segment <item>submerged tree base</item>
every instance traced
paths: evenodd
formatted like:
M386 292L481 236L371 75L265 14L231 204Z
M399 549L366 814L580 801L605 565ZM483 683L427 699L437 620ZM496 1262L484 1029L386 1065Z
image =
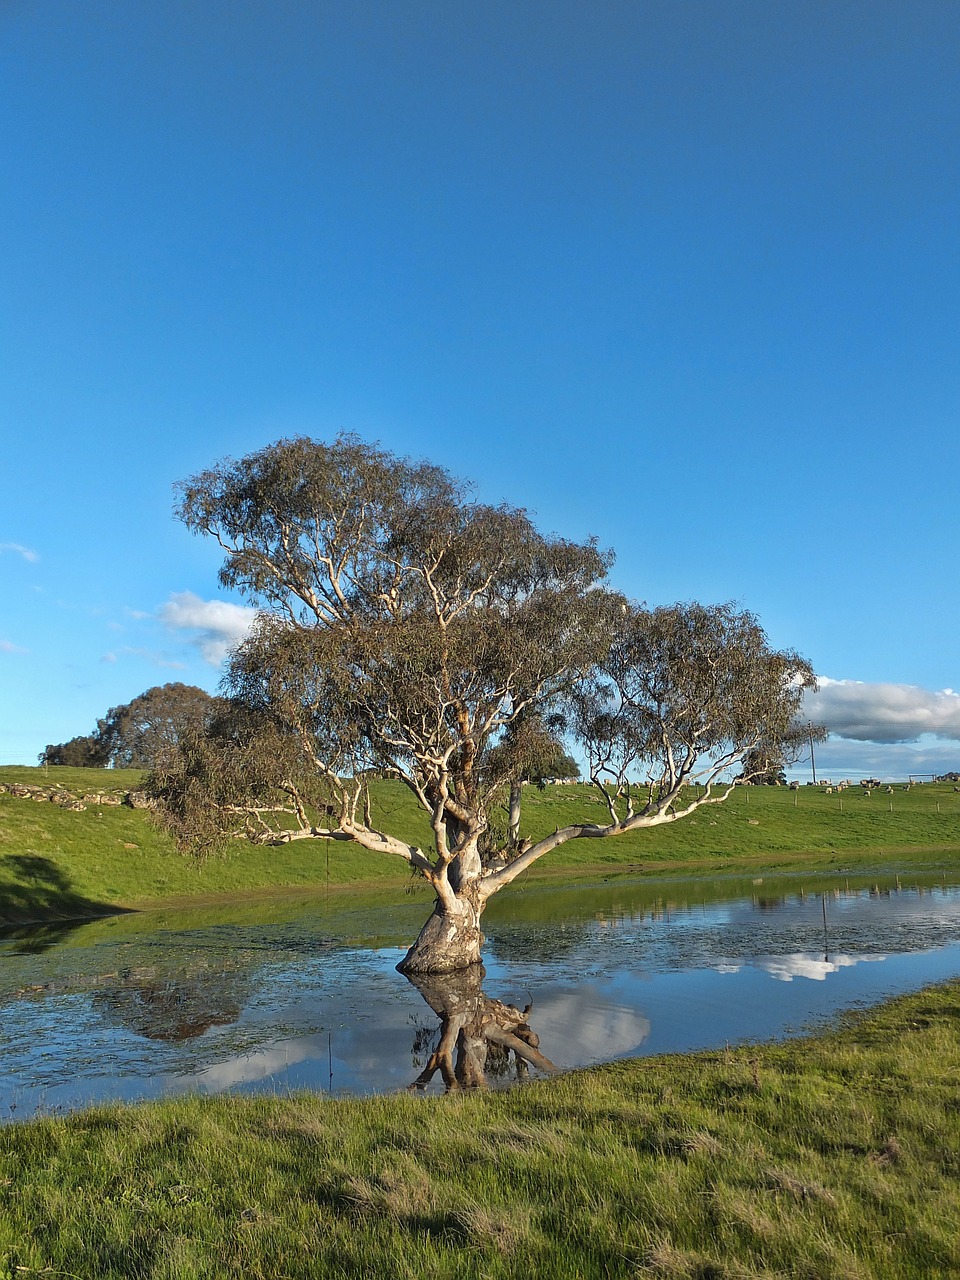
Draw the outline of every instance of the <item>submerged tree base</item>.
M481 951L485 940L480 928L480 912L470 901L458 899L452 907L444 907L439 900L417 939L396 968L405 975L437 975L458 973L482 965Z

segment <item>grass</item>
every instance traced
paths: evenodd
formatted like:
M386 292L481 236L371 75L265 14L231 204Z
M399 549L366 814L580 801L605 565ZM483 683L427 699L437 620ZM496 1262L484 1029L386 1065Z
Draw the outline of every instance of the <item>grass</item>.
M297 1095L287 1098L195 1098L41 1119L0 1129L0 1278L63 1274L82 1280L200 1280L204 1278L429 1277L436 1280L680 1278L795 1277L847 1280L960 1275L960 983L950 983L849 1018L839 1030L777 1045L621 1062L502 1093L428 1098L407 1094L363 1100Z
M0 920L20 921L91 915L111 909L302 888L359 886L393 890L409 884L409 873L401 861L337 842L319 841L266 849L237 842L226 857L199 864L180 856L143 811L92 803L81 813L0 793ZM747 873L762 865L765 871L849 867L942 865L960 854L960 795L947 783L867 796L854 787L839 797L817 789L739 788L724 805L710 806L669 827L638 831L613 841L571 841L535 865L528 878L679 872ZM589 786L525 790L524 833L536 837L577 820L603 821L604 812ZM5 766L0 769L0 782L54 786L89 794L107 786L128 789L141 781L137 772ZM410 841L429 843L428 827L409 794L397 784L381 783L375 793L375 816L384 828Z
M630 858L678 863L714 858L719 864L734 859L774 858L813 853L829 855L854 850L878 854L898 850L954 846L960 850L960 796L949 783L866 794L857 786L838 796L813 787L794 792L784 788L756 787L737 789L724 804L707 806L671 826L634 833L586 851L591 860L619 862ZM540 796L532 795L527 817L530 835L544 834L586 812L602 822L604 810L588 786L552 787ZM555 866L569 865L569 861L584 856L583 842L562 846L547 860Z
M340 842L320 841L266 849L238 841L226 857L199 863L178 854L170 839L151 823L147 812L122 806L89 805L82 813L57 807L0 793L0 920L20 921L95 914L117 907L140 907L160 902L238 895L266 889L349 884L403 886L410 878L403 863ZM111 784L115 771L2 767L0 782L63 787L80 794ZM406 830L417 815L401 794L398 816L393 796L385 796L384 817ZM141 774L123 770L126 789L139 784Z

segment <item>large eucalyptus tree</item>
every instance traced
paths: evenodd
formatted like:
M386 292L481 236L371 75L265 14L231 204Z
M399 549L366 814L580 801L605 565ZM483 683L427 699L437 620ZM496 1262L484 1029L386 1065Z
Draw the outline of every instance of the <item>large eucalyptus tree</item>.
M328 444L305 438L283 440L238 461L228 460L180 485L179 515L193 531L214 537L226 553L220 580L260 606L259 622L233 655L223 686L229 702L217 723L170 754L152 780L166 818L185 845L235 832L264 843L337 837L403 859L428 880L436 895L434 911L400 967L408 973L448 973L480 961L485 902L542 856L569 840L614 837L639 828L674 822L729 795L730 768L763 743L789 752L804 686L813 682L811 667L794 653L773 651L753 615L731 606L678 605L651 611L630 602L606 585L612 557L592 542L581 544L541 534L523 510L477 503L468 487L437 466L401 459L348 434ZM537 766L524 755L544 751L544 727L562 724L576 737L605 807L606 820L576 822L533 842L520 839L515 814L502 838L494 838L493 811L509 786ZM428 814L433 839L419 848L374 824L367 799L369 775L398 777Z

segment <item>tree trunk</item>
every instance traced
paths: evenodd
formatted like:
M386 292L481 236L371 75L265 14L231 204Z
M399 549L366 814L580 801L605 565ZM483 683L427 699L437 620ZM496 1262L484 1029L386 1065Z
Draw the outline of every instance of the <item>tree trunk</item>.
M484 940L480 927L480 918L483 907L483 902L478 891L478 885L474 882L457 893L445 895L446 900L438 896L432 913L415 942L397 967L400 972L407 974L433 974L452 973L481 963L481 950Z
M509 811L508 826L510 839L515 843L519 841L522 795L522 784L518 779L510 782L509 799Z

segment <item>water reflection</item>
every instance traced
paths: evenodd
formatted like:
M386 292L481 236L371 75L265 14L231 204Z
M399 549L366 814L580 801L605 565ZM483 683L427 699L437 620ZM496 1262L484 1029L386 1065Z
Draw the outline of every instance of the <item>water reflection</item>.
M805 953L796 953L785 956L775 957L757 957L752 964L779 981L790 982L796 977L819 981L823 981L830 975L863 962L879 962L887 958L883 955L813 955ZM721 964L717 966L718 972L739 973L743 966L738 964Z
M485 972L482 966L475 966L458 974L436 975L407 975L409 980L440 1020L439 1035L424 1068L410 1087L424 1090L438 1072L447 1092L488 1087L493 1080L503 1080L511 1071L515 1079L522 1080L531 1068L552 1075L559 1069L539 1051L540 1040L529 1024L530 1003L522 1010L485 995L481 988Z
M404 979L393 971L405 936L419 924L419 908L332 911L324 901L302 901L262 926L212 913L123 917L84 926L46 949L30 950L30 937L0 937L0 1119L110 1098L130 1098L188 1091L321 1089L335 1094L498 1087L526 1076L630 1055L702 1048L791 1034L841 1009L960 973L960 887L938 878L905 888L892 876L872 882L620 882L506 895L489 917L486 970L451 981Z
M107 1022L127 1029L136 1035L152 1040L178 1043L201 1036L212 1028L235 1023L250 994L253 975L233 969L217 969L212 971L161 976L155 973L120 975L115 983L95 992L92 999L93 1010Z

